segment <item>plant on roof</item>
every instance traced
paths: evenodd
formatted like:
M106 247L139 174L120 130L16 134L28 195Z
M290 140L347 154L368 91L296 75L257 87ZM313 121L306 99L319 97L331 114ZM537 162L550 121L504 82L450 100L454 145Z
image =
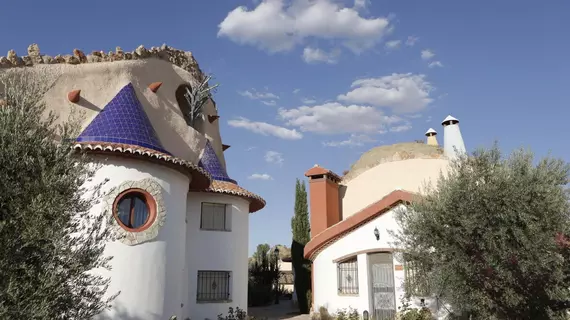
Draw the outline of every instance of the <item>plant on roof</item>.
M98 166L91 165L86 157L74 153L66 139L75 136L78 128L73 121L58 125L54 113L47 113L42 99L49 82L41 76L25 69L12 72L0 72L0 81L6 103L0 110L0 224L0 319L89 319L105 310L114 296L105 295L110 280L88 271L97 268L101 270L108 268L110 258L103 255L104 245L111 233L105 228L107 215L90 216L90 210L102 196L101 185L90 182Z
M497 145L490 149L476 151L470 157L465 156L452 163L447 175L441 175L436 185L428 186L425 191L425 196L418 200L407 210L401 210L396 216L400 229L394 233L397 239L395 245L404 250L409 261L421 264L425 269L424 276L428 278L436 299L443 298L455 315L475 319L565 319L570 308L570 198L566 185L569 181L570 165L563 160L548 157L535 161L533 153L520 149L504 159Z
M198 86L194 87L186 87L186 92L184 95L188 102L190 106L189 117L190 121L190 125L193 126L196 120L202 113L202 109L205 103L211 98L213 90L214 90L218 87L218 83L210 87L208 83L211 78L212 78L209 74Z

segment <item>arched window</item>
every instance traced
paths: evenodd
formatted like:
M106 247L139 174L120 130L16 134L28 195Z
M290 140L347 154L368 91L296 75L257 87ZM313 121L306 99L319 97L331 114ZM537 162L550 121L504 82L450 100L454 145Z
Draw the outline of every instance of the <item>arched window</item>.
M130 189L120 194L116 199L113 209L115 218L121 227L129 231L139 232L148 228L154 221L156 214L156 203L150 194L143 190L139 189Z
M190 115L192 111L192 108L189 101L187 96L188 92L192 88L187 84L181 84L177 89L175 93L176 100L180 110L186 122L190 127L191 125L191 117Z

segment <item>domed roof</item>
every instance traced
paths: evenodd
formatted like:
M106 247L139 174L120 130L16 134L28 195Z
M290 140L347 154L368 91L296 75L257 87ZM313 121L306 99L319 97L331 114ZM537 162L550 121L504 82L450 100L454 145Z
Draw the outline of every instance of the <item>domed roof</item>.
M165 154L169 154L162 145L149 119L136 95L133 85L129 83L120 90L117 94L91 122L77 138L77 142L88 143L100 142L115 143L137 146L154 150Z
M231 182L237 184L235 180L231 179L227 173L226 169L222 166L210 142L211 141L207 141L203 152L198 164L200 167L205 169L211 175L214 180Z
M356 177L365 171L382 163L411 159L437 159L444 158L443 150L437 146L429 145L422 143L412 142L389 145L379 146L371 149L363 154L351 167L348 173L343 176L343 181L347 181Z

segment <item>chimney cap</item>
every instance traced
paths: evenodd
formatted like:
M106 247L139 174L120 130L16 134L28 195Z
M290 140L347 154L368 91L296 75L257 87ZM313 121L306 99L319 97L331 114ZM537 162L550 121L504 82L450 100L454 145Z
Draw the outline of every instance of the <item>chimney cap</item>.
M442 121L442 125L445 126L451 124L452 122L459 123L459 120L456 118L450 115L449 115Z
M425 135L428 136L437 135L437 133L433 128L429 128L426 132Z

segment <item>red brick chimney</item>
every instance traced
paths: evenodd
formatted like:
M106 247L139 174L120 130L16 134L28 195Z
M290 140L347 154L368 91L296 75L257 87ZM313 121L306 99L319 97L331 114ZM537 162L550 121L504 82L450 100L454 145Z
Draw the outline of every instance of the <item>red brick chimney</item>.
M324 168L315 165L314 167L308 170L304 175L309 178L310 219L311 238L322 232L331 226L342 221L340 204L339 185L341 178L333 172Z

